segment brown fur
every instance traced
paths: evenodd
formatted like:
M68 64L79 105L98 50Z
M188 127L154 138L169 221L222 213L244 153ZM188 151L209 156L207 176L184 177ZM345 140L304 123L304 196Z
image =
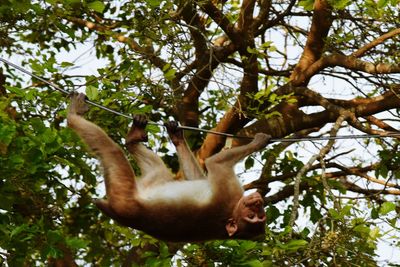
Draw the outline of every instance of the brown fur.
M176 147L181 167L186 178L184 181L175 181L172 175L157 155L138 142L147 140L147 136L144 130L147 122L143 116L136 116L131 129L127 137L127 148L136 160L143 176L137 180L133 171L121 148L108 137L101 128L81 117L87 109L83 94L77 94L72 96L71 106L68 115L68 125L77 132L84 141L98 156L104 169L107 199L96 200L96 205L108 216L122 224L145 232L159 239L170 241L201 241L215 239L242 238L253 238L264 233L265 215L262 199L258 193L254 193L248 196L243 196L243 190L233 170L235 164L246 156L262 148L267 144L269 137L264 134L257 134L252 142L247 145L223 151L209 158L205 162L208 172L207 176L199 167L196 160L188 148L182 134L176 123L172 122L166 125L171 139Z

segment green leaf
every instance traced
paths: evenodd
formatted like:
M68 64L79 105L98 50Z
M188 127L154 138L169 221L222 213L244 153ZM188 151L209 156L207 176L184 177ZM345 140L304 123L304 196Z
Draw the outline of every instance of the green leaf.
M251 54L258 54L259 53L257 49L256 48L248 47L247 48L247 52L249 52Z
M372 219L376 219L379 218L379 212L376 208L372 208L371 213L371 217Z
M379 8L383 8L387 6L389 4L390 0L379 0L377 3L377 7Z
M30 124L31 122L31 125L35 131L37 133L41 133L45 132L48 128L45 125L42 119L38 118L32 118Z
M62 233L58 230L49 230L47 233L47 242L50 244L54 244L63 240L63 238Z
M47 144L52 142L57 138L57 134L51 129L50 128L46 128L46 129L41 136L41 137L45 144L46 142Z
M388 176L389 171L386 165L382 164L381 164L379 168L379 175L383 177L383 178L387 178Z
M105 8L105 4L101 1L95 1L90 3L89 2L88 7L95 11L99 13L103 13L103 12Z
M265 90L260 90L260 91L256 93L253 97L253 99L258 100L260 100L264 97L268 95L267 91Z
M0 122L0 143L2 143L6 145L9 145L13 139L16 133L16 126L11 124L12 125L5 124L1 124Z
M166 71L164 75L167 80L173 80L175 77L176 70L172 68L171 68L167 71Z
M385 215L392 211L394 211L396 209L396 205L394 203L390 202L384 202L381 206L379 210L379 212L381 215Z
M329 208L329 213L332 217L334 219L341 219L343 218L341 214L337 211L336 210L331 208L330 210Z
M267 220L270 224L270 222L275 222L276 220L281 214L278 208L277 209L275 205L271 205L267 207L266 214Z
M369 238L373 240L376 240L381 236L379 227L375 227L370 231L369 236Z
M162 69L163 72L165 72L172 66L168 63L164 65Z
M370 230L371 229L363 224L361 224L356 226L352 229L356 232L363 234L367 234L369 235Z
M55 247L51 246L48 246L44 248L43 253L46 256L44 257L58 258L63 256L62 252Z
M59 65L64 68L74 66L74 64L69 62L63 62Z
M11 165L9 166L16 169L20 169L23 165L25 161L24 159L21 155L13 154L15 155L11 155L9 159Z
M240 245L241 249L247 251L254 249L257 245L257 243L252 241L244 240L240 243Z
M85 92L86 92L87 97L91 100L96 100L99 94L97 87L90 85L89 84L86 88Z
M240 246L238 241L236 240L227 240L225 243L226 246L233 247L238 247Z
M340 210L340 215L343 217L349 215L350 215L350 211L352 207L351 205L347 205Z
M159 7L160 3L161 5L162 0L147 0L146 2L152 7Z
M335 1L330 1L330 3L334 8L338 10L342 10L346 8L346 7L352 3L352 0L333 0Z
M252 157L248 157L245 162L245 169L249 169L254 166L254 159Z
M287 243L286 246L289 250L297 250L306 246L309 243L305 240L300 239L298 240L292 240Z
M259 260L253 259L255 260L251 260L237 266L250 267L263 267L263 265Z
M12 231L10 235L10 237L13 237L29 229L29 226L26 224L22 224L22 225L15 227Z
M310 11L312 11L314 7L314 0L302 0L300 1L299 2L299 6L302 6L305 10Z
M17 95L18 96L23 96L25 93L22 89L18 87L5 85L5 87L8 91Z
M73 249L79 249L87 247L88 243L87 241L77 238L73 237L75 238L70 238L66 239L66 242L67 246Z
M274 265L273 261L269 260L266 260L262 262L263 266L264 267L270 267L274 266Z

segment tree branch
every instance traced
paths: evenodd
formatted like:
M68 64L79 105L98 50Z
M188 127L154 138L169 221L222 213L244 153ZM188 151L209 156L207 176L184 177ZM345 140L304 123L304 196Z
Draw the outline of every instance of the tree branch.
M127 44L132 50L144 56L158 68L162 70L167 63L163 60L155 55L151 50L145 47L140 46L135 40L120 33L112 32L109 28L83 19L72 17L67 17L66 19L80 26L88 28L90 30L98 32L110 34L111 37L119 41L119 42Z
M350 55L353 57L354 57L358 58L361 57L367 52L378 45L382 43L388 39L392 38L397 35L400 34L400 29L398 28L399 29L395 29L385 34L384 34L377 38L373 41L365 45Z
M213 1L205 0L196 1L196 3L202 8L204 12L210 16L227 35L231 40L235 40L236 38L236 30L234 25L230 23L229 19L211 2Z
M292 212L290 217L288 225L293 228L293 226L297 217L298 212L299 202L300 189L301 179L304 175L309 169L312 165L314 161L318 159L318 158L323 159L332 147L336 140L333 139L328 141L328 143L321 149L319 153L311 157L307 163L302 167L296 176L294 186L293 205ZM339 129L342 123L352 115L348 112L344 111L337 119L335 123L330 132L330 136L336 136Z
M327 0L316 0L314 4L314 12L311 27L303 53L290 78L293 85L303 85L308 83L308 79L301 74L310 67L313 63L319 59L322 54L325 43L325 39L327 36L332 23L331 8Z
M275 138L281 138L293 132L316 127L320 128L326 124L335 121L339 110L342 109L350 110L354 113L355 117L360 117L369 116L387 110L400 107L400 99L397 95L398 89L396 88L379 96L371 98L357 98L350 100L342 100L332 101L329 99L318 99L322 96L315 92L309 92L302 88L293 88L293 87L284 92L287 93L294 92L296 96L301 94L309 96L305 100L300 97L297 104L303 107L305 103L309 104L318 102L325 105L328 109L323 111L310 114L306 114L297 108L298 106L285 103L279 105L270 112L277 111L282 115L264 119L259 119L236 134L252 136L258 132L263 132L269 134ZM233 146L244 144L249 140L239 139L234 139Z

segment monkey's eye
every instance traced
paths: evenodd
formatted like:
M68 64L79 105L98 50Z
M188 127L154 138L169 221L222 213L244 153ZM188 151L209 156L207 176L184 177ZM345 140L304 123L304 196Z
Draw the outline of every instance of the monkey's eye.
M255 214L253 213L251 214L250 215L249 213L248 218L251 219L255 218Z

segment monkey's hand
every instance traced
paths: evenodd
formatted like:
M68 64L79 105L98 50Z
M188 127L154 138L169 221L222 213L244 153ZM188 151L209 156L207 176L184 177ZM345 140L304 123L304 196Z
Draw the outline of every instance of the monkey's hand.
M74 114L80 115L80 116L87 112L89 109L88 105L85 103L86 97L86 95L82 93L72 93L71 96L71 102L69 108L69 113Z
M268 143L271 138L271 136L267 134L263 133L257 133L254 137L253 141L252 141L258 148L259 149L264 148Z
M176 146L184 142L183 131L182 129L178 127L178 123L175 121L170 121L165 123L165 126L173 144Z
M144 142L148 141L148 136L146 130L145 132L145 128L148 123L147 117L144 115L135 115L133 118L133 123L131 128L128 134L126 139L126 143L127 145L136 143L140 142Z

